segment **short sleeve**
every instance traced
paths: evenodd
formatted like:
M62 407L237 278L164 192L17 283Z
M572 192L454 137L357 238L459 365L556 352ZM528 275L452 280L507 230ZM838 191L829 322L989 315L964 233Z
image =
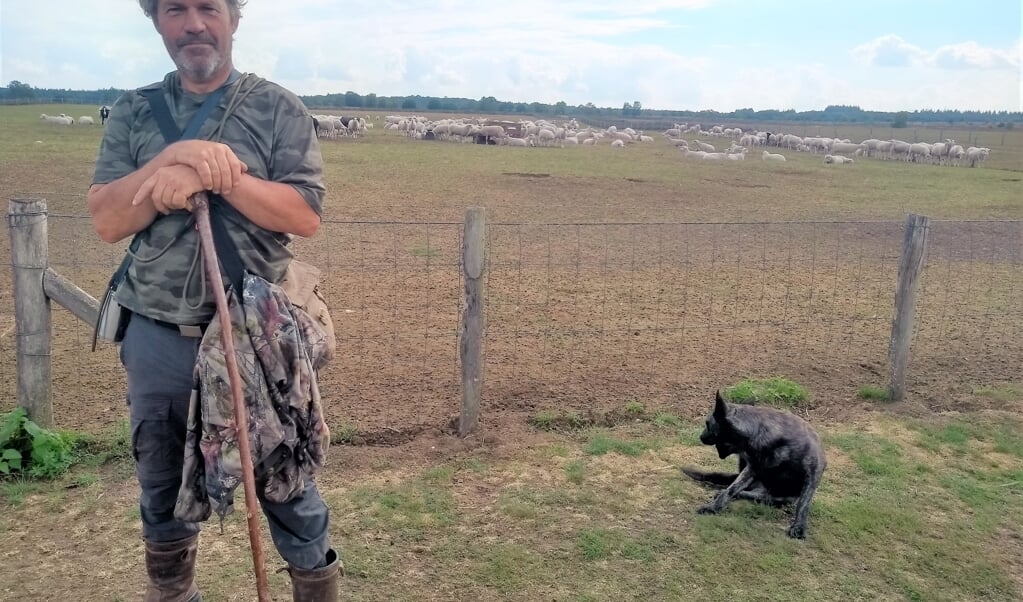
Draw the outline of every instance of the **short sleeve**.
M112 106L107 121L95 166L93 178L93 184L104 184L109 183L134 171L139 167L132 154L130 139L130 130L134 119L133 112L133 100L134 92L129 92L121 96Z
M276 106L272 160L269 180L293 185L317 214L322 215L323 205L326 190L323 179L323 161L319 144L312 121L306 108L298 98L289 92L282 90L283 96Z

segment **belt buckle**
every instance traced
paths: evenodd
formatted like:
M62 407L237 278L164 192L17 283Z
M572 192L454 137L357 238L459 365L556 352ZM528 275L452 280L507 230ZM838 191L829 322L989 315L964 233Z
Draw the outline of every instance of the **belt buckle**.
M201 338L203 335L203 331L201 326L195 325L178 325L179 333L180 331L181 336L193 338Z

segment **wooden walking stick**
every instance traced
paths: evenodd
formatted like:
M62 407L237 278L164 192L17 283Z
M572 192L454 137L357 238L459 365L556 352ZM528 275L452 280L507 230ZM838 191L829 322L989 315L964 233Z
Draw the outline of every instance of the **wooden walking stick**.
M235 418L235 425L241 462L248 531L256 578L258 602L270 602L266 570L259 532L258 505L251 449L248 434L248 414L244 399L243 388L236 358L227 298L223 286L218 284L223 281L211 227L208 198L206 192L197 192L191 199L198 230L204 265L208 280L212 283L220 325L227 369L231 387ZM240 299L241 291L235 291Z

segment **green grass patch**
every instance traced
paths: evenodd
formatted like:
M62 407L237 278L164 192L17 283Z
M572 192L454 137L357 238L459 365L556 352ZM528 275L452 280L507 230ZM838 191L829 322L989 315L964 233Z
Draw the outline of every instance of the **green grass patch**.
M781 377L773 377L764 379L745 379L725 389L724 394L727 399L736 403L747 403L764 404L776 407L790 408L802 405L808 400L808 393L804 387L794 381Z
M869 400L887 402L890 398L888 391L882 387L871 385L865 385L859 389L858 394L859 398Z
M581 485L585 479L586 466L585 462L579 460L568 463L565 467L565 471L566 479L570 482L577 485Z
M974 387L973 392L976 395L990 398L997 401L1006 402L1023 399L1023 384L1007 382L989 385Z
M578 412L570 410L565 412L547 411L543 411L539 412L528 420L529 424L540 430L549 431L569 431L578 430L590 426L592 422Z
M597 433L589 437L583 451L589 455L603 455L611 452L615 452L627 456L640 456L648 450L655 447L649 443L644 441L628 441L616 438L604 433Z

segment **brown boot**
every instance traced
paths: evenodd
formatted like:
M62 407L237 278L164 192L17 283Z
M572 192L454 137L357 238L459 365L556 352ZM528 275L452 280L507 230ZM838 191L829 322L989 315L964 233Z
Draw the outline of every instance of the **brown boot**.
M343 566L335 550L331 549L326 554L327 565L323 567L309 570L289 566L287 570L292 580L293 602L337 602L339 594L338 585L338 577L343 574Z
M201 597L194 580L194 573L197 549L197 535L172 542L146 542L146 564L149 582L144 598L144 602L201 602Z

